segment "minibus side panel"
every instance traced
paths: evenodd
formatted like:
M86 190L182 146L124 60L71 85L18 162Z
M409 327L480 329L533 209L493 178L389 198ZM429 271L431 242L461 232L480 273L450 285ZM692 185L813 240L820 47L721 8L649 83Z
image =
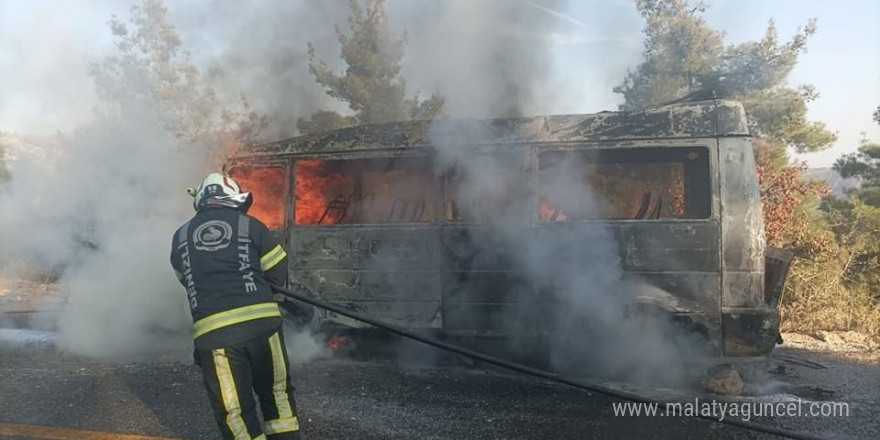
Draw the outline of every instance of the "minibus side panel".
M750 138L720 138L719 143L720 158L719 162L721 183L721 223L723 256L722 261L723 280L721 304L723 308L759 307L763 302L764 264L765 240L759 188L755 168L754 152Z

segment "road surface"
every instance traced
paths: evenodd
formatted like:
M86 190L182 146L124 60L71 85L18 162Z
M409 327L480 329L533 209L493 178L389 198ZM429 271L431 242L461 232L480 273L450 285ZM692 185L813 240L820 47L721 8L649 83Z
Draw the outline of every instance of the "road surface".
M392 359L357 361L345 359L322 359L293 368L301 427L309 439L633 439L656 438L660 439L705 438L736 439L774 438L721 424L681 417L615 417L613 405L617 400L513 373L478 368L401 366ZM199 439L216 438L216 431L197 367L181 362L147 363L106 363L66 354L54 349L47 339L0 338L0 439L21 438L41 438L101 440L113 438L136 440L140 436ZM840 399L832 390L844 386L851 387L850 417L760 419L759 422L840 438L880 438L880 405L880 375L874 365L874 376L867 375L862 383L840 376L840 384L827 384L827 388L803 387L801 395L813 398ZM787 361L777 363L788 377L797 377L814 384L828 369ZM824 367L835 361L823 358Z

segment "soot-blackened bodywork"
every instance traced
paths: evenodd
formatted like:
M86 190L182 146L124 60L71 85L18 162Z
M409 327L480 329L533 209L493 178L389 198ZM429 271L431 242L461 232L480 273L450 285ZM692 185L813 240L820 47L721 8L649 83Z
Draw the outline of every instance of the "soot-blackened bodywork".
M493 120L415 121L356 127L251 147L230 161L227 169L257 196L252 212L280 233L288 245L290 277L334 304L408 328L431 329L450 335L500 337L522 329L525 322L536 331L553 328L552 280L539 283L524 269L510 236L538 243L565 243L578 251L558 250L585 263L610 260L607 250L590 248L589 239L598 233L615 243L612 258L623 277L651 287L644 300L699 327L724 355L757 355L769 352L778 339L777 303L790 257L782 253L766 255L760 200L751 140L743 108L737 102L719 100L677 104L638 111ZM575 177L594 186L604 214L572 208L552 193L552 180L559 167L573 168ZM509 191L487 199L467 201L467 192L457 192L456 169L491 158L490 170ZM358 323L321 311L316 320L354 326Z

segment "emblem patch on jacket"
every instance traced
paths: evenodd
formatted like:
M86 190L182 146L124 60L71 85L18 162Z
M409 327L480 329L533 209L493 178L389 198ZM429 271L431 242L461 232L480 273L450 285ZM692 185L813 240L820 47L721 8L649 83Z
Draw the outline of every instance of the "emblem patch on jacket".
M212 220L199 225L195 230L193 235L194 247L198 250L211 252L224 249L231 243L232 232L232 228L230 224L221 220Z

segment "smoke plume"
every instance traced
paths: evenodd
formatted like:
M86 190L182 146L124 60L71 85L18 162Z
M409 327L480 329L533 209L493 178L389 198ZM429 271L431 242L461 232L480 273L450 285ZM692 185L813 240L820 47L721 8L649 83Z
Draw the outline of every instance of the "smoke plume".
M329 347L321 342L321 337L314 334L307 328L298 331L290 326L285 325L284 330L285 345L287 349L289 360L294 365L307 363L317 359L330 357L332 353Z
M166 130L149 102L124 103L125 116L103 116L55 140L60 154L50 163L23 158L9 165L14 176L0 196L0 261L27 259L63 271L60 290L69 299L61 318L59 344L72 351L100 357L119 358L184 355L188 349L189 319L183 295L168 265L172 232L192 214L183 188L193 185L205 171L204 145L184 145ZM390 0L387 4L394 32L407 31L408 42L403 68L410 92L439 93L446 97L445 117L502 117L555 113L558 96L552 92L552 33L573 25L566 17L567 1L475 1L413 2ZM502 247L532 287L552 293L556 306L543 314L521 308L509 311L511 329L519 328L523 350L530 342L522 330L537 327L540 319L552 321L556 337L550 342L551 358L558 367L610 375L638 366L637 376L675 360L681 351L660 322L624 320L625 305L643 286L624 280L616 241L605 229L579 230L563 239L526 235L502 213L495 214L487 235L473 234L482 248ZM255 109L271 118L271 128L264 136L271 140L295 134L295 120L322 109L345 110L341 104L330 99L308 72L307 42L314 44L319 59L338 60L339 49L333 24L344 30L349 11L345 2L277 2L262 0L243 7L237 3L216 1L195 5L171 1L169 6L184 43L222 101L236 102L242 91ZM513 182L504 177L507 164L497 158L470 155L471 139L465 134L440 131L430 133L443 164L457 167L464 181L455 194L463 200L495 199L508 193ZM582 210L601 209L601 202L574 172L561 167L551 183L562 204ZM308 334L288 334L291 355L311 358L327 354ZM509 206L512 211L531 210L529 194L520 194L520 201ZM144 96L128 90L124 96Z
M50 267L62 272L58 293L68 301L61 311L59 345L73 352L104 358L123 358L175 355L185 351L189 317L180 289L168 266L171 235L187 215L187 198L183 190L202 170L196 146L182 145L163 128L154 110L140 103L128 103L127 117L105 117L55 141L60 155L50 164L31 158L22 158L9 165L13 176L0 196L0 210L5 213L0 221L3 247L0 251L0 262L28 260L41 267Z
M410 39L404 72L417 89L435 87L446 97L446 114L452 117L511 117L552 112L555 98L544 86L549 82L554 66L552 60L550 35L554 30L570 25L545 10L566 11L568 2L564 0L542 1L543 11L530 2L449 0L451 1L401 4L400 20L406 23Z
M521 277L504 296L512 306L494 318L503 323L503 331L512 336L511 353L523 355L535 352L548 359L553 369L568 374L650 383L682 385L686 377L686 358L703 354L697 338L676 327L662 314L633 314L643 297L662 297L668 294L624 273L619 244L609 227L601 222L583 223L549 223L529 227L526 218L538 208L531 204L541 196L552 194L559 206L565 206L565 214L583 218L601 218L605 202L594 193L582 170L569 161L541 170L540 194L525 192L511 194L511 173L525 179L527 167L522 152L513 161L501 154L475 154L473 150L478 140L492 138L489 125L485 125L487 132L448 131L443 124L435 124L429 133L430 142L437 147L441 170L454 170L458 183L450 196L461 206L493 211L491 216L482 217L488 226L465 227L475 253L470 258L475 268L492 261L508 260L509 269ZM511 200L515 202L497 204L497 200ZM485 288L476 283L475 289Z
M216 0L202 5L176 6L180 16L177 21L185 41L202 50L194 54L212 76L211 80L221 97L232 103L238 102L240 92L246 96L253 107L269 118L269 126L263 136L268 140L276 140L297 135L296 122L299 117L307 117L315 111L325 109L345 111L343 104L328 97L309 72L307 43L311 43L323 59L339 60L339 45L333 25L344 29L349 12L347 1L324 2L302 1L283 2L264 0L251 2L245 7L239 4ZM334 68L341 68L338 60Z
M386 4L394 33L406 33L408 42L402 72L410 93L417 92L424 96L437 92L445 97L444 117L500 117L553 112L558 97L550 81L554 67L551 53L554 31L572 25L549 11L566 11L568 0L529 2L451 0L439 2L416 2L389 0ZM184 41L203 50L193 55L207 66L220 93L232 102L237 101L239 91L247 96L252 105L270 118L269 140L296 135L296 118L307 117L316 110L349 111L344 104L330 98L309 73L307 41L313 44L318 59L329 61L331 69L340 70L345 68L339 57L340 50L334 26L348 34L347 21L350 11L346 2L276 2L264 0L249 4L246 9L232 3L216 1L200 6L174 7Z

